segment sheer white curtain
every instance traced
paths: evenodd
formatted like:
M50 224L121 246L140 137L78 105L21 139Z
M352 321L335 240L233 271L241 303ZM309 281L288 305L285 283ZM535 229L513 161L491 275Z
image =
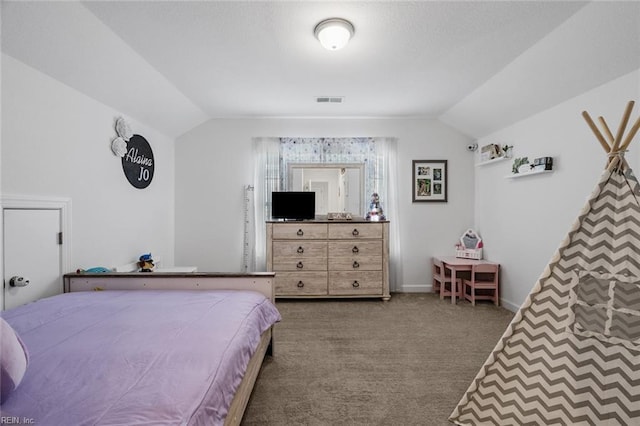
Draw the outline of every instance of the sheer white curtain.
M271 192L280 190L280 138L253 138L254 162L254 216L255 220L252 228L254 233L255 248L251 252L253 257L249 262L249 268L253 271L266 271L266 231L265 222L270 216L270 196Z
M382 175L379 184L379 193L383 206L384 213L389 222L389 272L390 290L394 291L401 285L402 273L402 260L399 233L398 171L397 160L397 140L394 138L374 138L378 167Z

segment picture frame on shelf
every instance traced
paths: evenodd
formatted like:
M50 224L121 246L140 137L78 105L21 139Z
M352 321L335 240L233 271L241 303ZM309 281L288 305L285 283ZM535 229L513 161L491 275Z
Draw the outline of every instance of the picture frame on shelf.
M502 152L502 148L497 144L488 144L481 147L480 152L480 161L484 162L492 160L500 157Z
M413 169L412 174L412 202L447 202L448 189L447 166L447 160L412 160Z

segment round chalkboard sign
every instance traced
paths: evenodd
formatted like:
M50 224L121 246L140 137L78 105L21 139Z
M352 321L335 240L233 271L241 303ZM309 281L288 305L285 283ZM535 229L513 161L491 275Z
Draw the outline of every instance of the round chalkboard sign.
M122 166L125 175L130 184L137 188L141 189L145 188L151 183L154 173L154 158L152 150L146 139L142 136L136 134L131 137L127 144L127 152L122 158Z

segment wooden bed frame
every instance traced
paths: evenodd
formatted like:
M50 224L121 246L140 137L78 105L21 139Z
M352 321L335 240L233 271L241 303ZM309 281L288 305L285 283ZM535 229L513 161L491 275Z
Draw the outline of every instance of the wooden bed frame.
M234 273L168 273L158 272L144 273L135 272L131 273L76 273L64 275L64 292L115 290L247 290L260 292L275 304L274 279L276 274L271 272L246 274ZM266 354L273 355L273 332L272 327L262 334L258 348L250 360L247 369L229 408L225 422L225 426L235 426L240 424Z

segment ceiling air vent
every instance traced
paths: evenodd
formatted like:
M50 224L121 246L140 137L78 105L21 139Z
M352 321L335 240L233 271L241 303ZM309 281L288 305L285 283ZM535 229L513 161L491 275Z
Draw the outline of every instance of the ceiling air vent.
M337 96L331 97L326 96L322 97L316 97L316 102L319 103L343 103L344 101L344 97L342 96Z

